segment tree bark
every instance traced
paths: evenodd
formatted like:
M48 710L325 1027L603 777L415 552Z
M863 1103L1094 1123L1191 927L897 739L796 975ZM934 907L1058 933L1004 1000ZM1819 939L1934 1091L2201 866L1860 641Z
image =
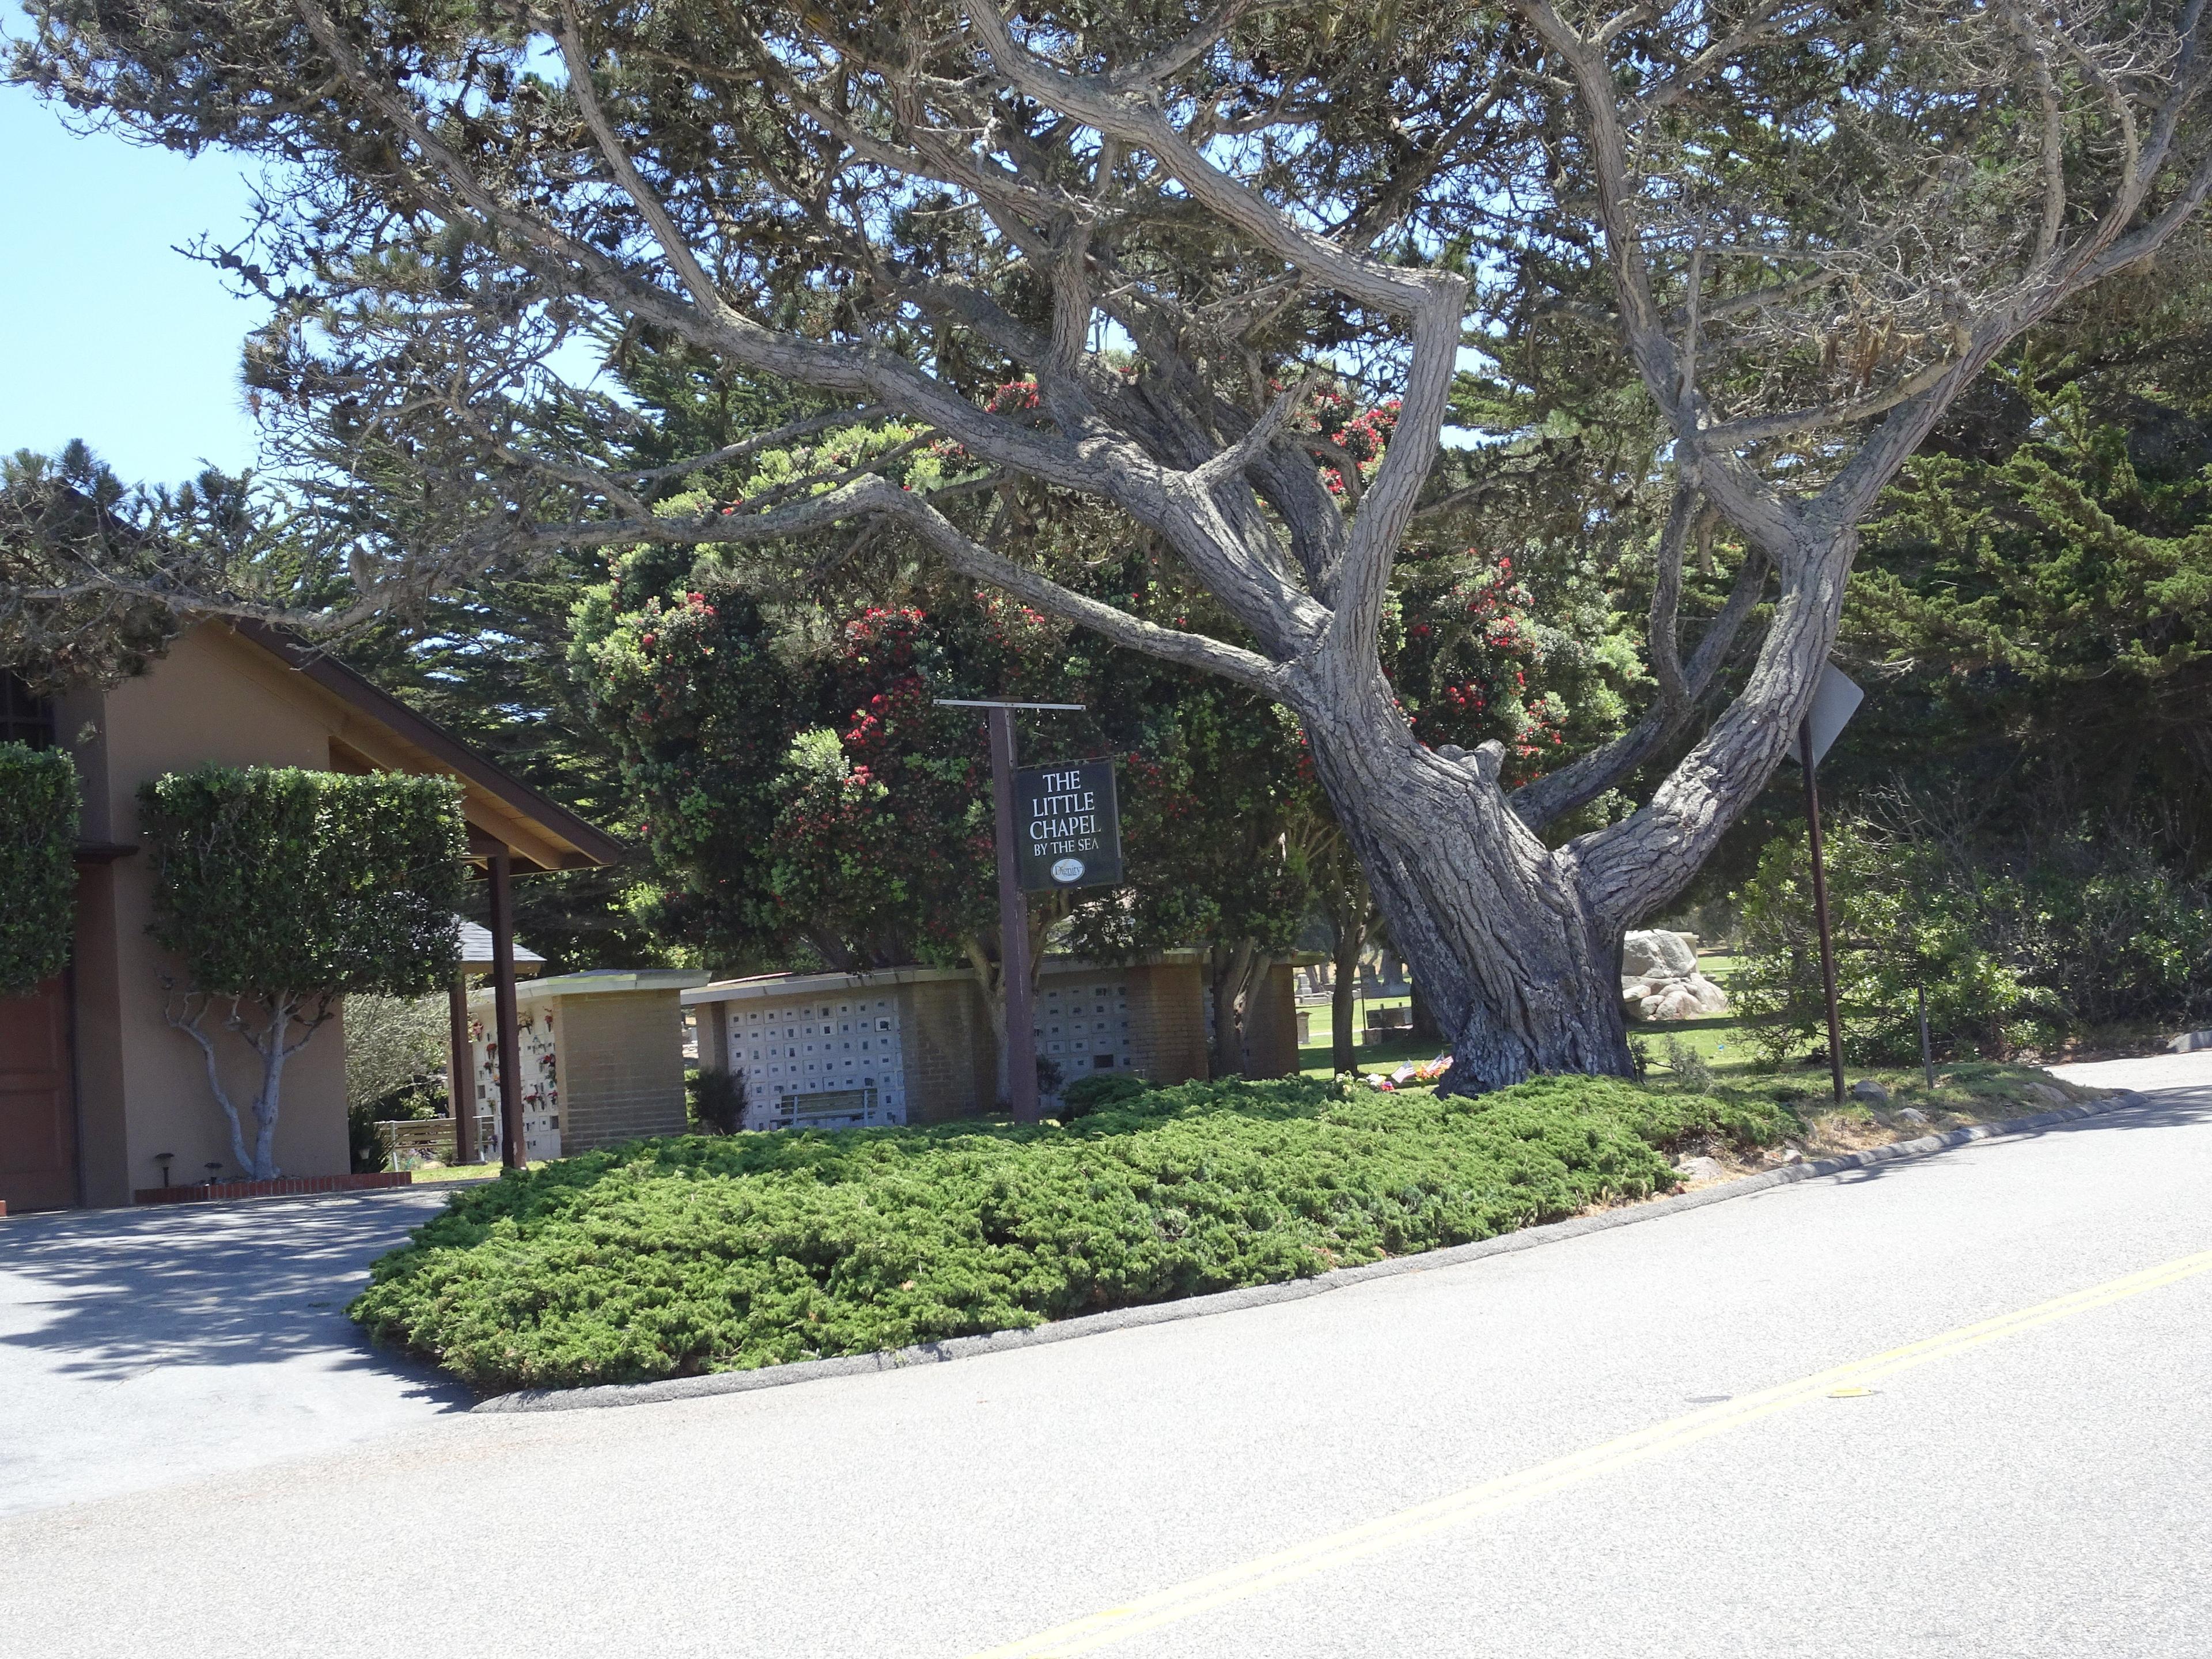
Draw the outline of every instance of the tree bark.
M1553 1073L1633 1075L1617 984L1624 925L1588 899L1576 850L1547 848L1513 811L1496 783L1503 751L1494 744L1465 757L1428 750L1411 734L1377 673L1370 688L1329 687L1300 702L1320 778L1360 857L1394 946L1407 959L1453 1049L1446 1091L1474 1094Z
M258 1130L255 1146L255 1179L276 1179L280 1174L274 1159L274 1139L280 1109L282 1078L289 1052L283 1039L292 1017L292 1007L287 1003L277 1010L270 1027L269 1045L264 1054L264 1076L262 1086L252 1105Z
M1365 947L1367 930L1364 918L1338 928L1334 957L1331 1016L1333 1070L1340 1074L1358 1070L1355 1021L1360 959Z
M1243 1074L1246 1064L1243 1035L1243 1012L1250 987L1264 974L1267 957L1252 939L1243 939L1231 945L1217 943L1209 952L1209 985L1214 1015L1212 1036L1209 1052L1209 1074L1215 1079Z
M1435 1013L1425 995L1419 975L1411 975L1408 982L1412 1037L1418 1042L1441 1045L1445 1040Z

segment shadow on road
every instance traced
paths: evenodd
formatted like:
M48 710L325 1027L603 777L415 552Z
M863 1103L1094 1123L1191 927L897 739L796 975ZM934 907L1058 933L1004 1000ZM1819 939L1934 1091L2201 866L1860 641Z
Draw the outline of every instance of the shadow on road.
M2087 1117L2008 1134L2007 1140L2028 1140L2132 1131L2188 1127L2212 1121L2212 1087L2186 1087L2143 1093L2138 1103L2112 1109ZM1859 1184L1894 1176L1927 1166L1925 1158L1903 1159L1844 1170L1826 1178L1839 1184ZM1945 1151L1962 1151L1984 1142L1971 1142Z
M474 1396L422 1365L374 1350L343 1310L367 1282L368 1265L441 1206L438 1196L412 1193L153 1211L108 1211L24 1218L0 1223L0 1364L9 1352L52 1376L102 1382L125 1381L155 1366L263 1364L306 1357L324 1368L384 1374L402 1385L405 1395L466 1408Z

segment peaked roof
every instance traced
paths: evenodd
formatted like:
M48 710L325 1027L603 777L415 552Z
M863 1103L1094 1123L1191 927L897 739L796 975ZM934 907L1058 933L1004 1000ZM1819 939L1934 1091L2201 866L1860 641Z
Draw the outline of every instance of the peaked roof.
M490 969L494 965L494 941L488 928L464 918L459 921L460 966L465 969ZM544 964L545 958L516 941L513 949L516 973L519 976L536 975Z
M233 635L272 657L343 707L348 717L342 739L369 767L419 774L447 774L460 779L465 787L464 811L471 830L471 851L479 854L508 848L522 867L552 869L605 866L622 861L624 849L611 836L544 796L331 655L277 629L248 619L228 624Z

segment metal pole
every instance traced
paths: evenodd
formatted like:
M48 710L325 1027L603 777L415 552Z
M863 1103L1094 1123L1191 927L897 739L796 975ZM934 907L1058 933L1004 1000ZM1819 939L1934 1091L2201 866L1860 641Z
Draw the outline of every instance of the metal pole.
M1825 878L1821 833L1809 718L1800 724L1800 758L1804 778L1814 904L1820 941L1834 1101L1839 1105L1845 1096L1837 984Z
M454 1119L455 1160L459 1164L473 1164L478 1160L476 1137L475 1069L472 1046L470 1042L465 969L457 968L449 986L449 1107Z
M988 712L996 811L996 838L1001 927L1001 957L1006 1024L1006 1063L1010 1108L1015 1122L1035 1122L1041 1117L1034 1048L1031 975L1025 896L1019 884L1016 863L1014 772L1016 759L1012 708L992 706Z
M1936 1085L1927 1013L1924 984L1916 984L1916 994L1918 1030L1925 1081L1931 1091Z
M521 1073L514 969L510 855L503 850L489 856L490 924L494 950L494 982L503 1165L514 1169L526 1168L521 1090Z

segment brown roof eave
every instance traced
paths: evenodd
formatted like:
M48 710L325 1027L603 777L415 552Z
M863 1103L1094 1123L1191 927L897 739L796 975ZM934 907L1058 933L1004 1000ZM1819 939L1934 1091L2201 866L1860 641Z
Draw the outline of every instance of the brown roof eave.
M238 635L270 653L368 718L377 722L568 845L580 855L574 864L604 866L622 861L623 848L605 832L544 796L337 659L264 623L242 618L230 624Z

